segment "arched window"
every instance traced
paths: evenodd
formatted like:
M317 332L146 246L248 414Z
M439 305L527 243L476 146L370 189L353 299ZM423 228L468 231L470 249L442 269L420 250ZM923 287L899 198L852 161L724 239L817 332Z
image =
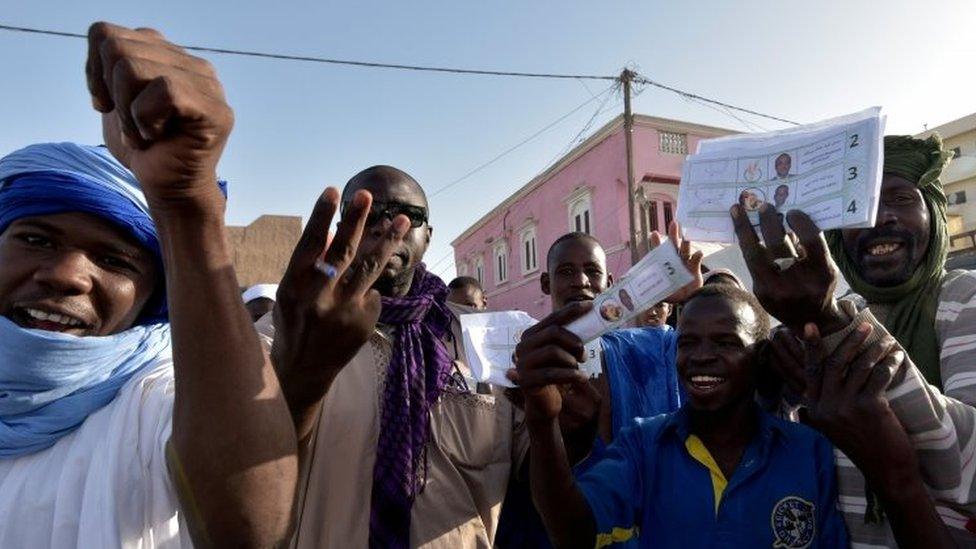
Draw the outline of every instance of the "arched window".
M475 260L474 265L474 269L475 277L483 287L485 283L484 270L484 264L483 257L479 255Z
M647 200L641 208L641 212L643 216L648 232L655 231L664 233L675 216L675 203L672 197L661 193L655 193L646 199Z
M508 247L504 240L500 240L495 245L493 251L493 266L495 270L495 281L496 285L508 281Z
M522 230L520 234L520 241L521 265L523 275L531 273L537 270L537 248L536 227L533 225Z
M590 196L588 193L572 201L569 205L569 219L570 231L583 232L583 233L592 234L592 217Z

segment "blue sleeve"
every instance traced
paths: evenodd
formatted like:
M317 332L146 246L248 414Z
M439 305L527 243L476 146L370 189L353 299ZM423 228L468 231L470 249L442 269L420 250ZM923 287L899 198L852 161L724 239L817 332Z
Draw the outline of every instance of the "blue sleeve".
M668 373L668 382L672 399L673 410L679 409L687 399L677 373L677 342L679 334L676 328L667 331L664 342L663 349L663 355Z
M577 483L589 505L594 518L597 536L597 547L614 542L625 541L636 535L636 527L640 524L641 506L643 499L643 466L646 453L641 442L641 437L645 435L639 423L622 431L607 450L604 458L578 479Z
M849 538L842 514L838 508L838 488L833 446L825 437L818 436L815 446L819 492L817 506L818 511L817 536L818 540L817 547L828 548L849 548Z

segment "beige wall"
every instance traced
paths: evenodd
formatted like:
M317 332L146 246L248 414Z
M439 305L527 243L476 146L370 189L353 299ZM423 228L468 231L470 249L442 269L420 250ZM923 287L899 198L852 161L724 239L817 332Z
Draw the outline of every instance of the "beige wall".
M259 283L278 283L283 275L292 252L299 239L302 229L301 217L295 216L285 216L263 215L247 226L228 226L229 237L234 255L234 264L240 287L246 287Z
M976 153L976 127L973 130L945 139L945 146L950 149L959 147L962 157L956 160L956 167L951 164L947 172L949 182L945 188L947 195L961 191L966 191L966 203L950 206L947 213L961 217L961 226L954 232L950 226L950 234L956 234L976 230L976 171L972 170L970 166L963 166L963 163L972 163ZM972 247L972 239L958 239L950 249L957 250ZM964 178L953 181L957 177Z
M949 206L948 211L950 236L976 230L976 117L970 115L922 133L918 137L925 137L931 133L938 132L943 138L945 148L950 149L959 148L959 157L953 159L943 174L942 178L946 194L951 195L964 190L967 202ZM972 248L972 239L958 239L951 247L952 251L968 248Z

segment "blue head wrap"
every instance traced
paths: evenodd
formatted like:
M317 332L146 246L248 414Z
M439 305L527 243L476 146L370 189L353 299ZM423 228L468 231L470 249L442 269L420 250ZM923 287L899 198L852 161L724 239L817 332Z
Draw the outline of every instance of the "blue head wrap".
M122 386L136 374L171 362L171 346L164 285L160 285L135 327L107 337L84 337L22 328L0 316L0 459L11 458L43 450L81 426L87 417L113 400ZM84 212L98 216L122 229L155 255L161 266L160 246L145 198L135 177L112 157L107 148L61 143L32 145L0 159L0 233L19 218L70 212Z
M34 144L0 159L0 234L12 223L20 218L71 212L81 212L95 215L119 227L135 239L141 246L154 254L160 273L162 265L160 246L146 199L136 178L114 158L107 148L65 143ZM165 284L161 282L139 319L140 325L167 320Z

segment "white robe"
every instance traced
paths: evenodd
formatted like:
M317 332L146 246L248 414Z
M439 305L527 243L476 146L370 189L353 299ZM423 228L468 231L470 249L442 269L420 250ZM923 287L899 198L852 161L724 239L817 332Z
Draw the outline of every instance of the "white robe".
M0 460L0 548L192 548L187 530L179 512L176 492L167 467L165 449L171 432L174 397L172 360L168 359L131 378L108 405L91 415L78 430L62 438L52 448L17 458Z

